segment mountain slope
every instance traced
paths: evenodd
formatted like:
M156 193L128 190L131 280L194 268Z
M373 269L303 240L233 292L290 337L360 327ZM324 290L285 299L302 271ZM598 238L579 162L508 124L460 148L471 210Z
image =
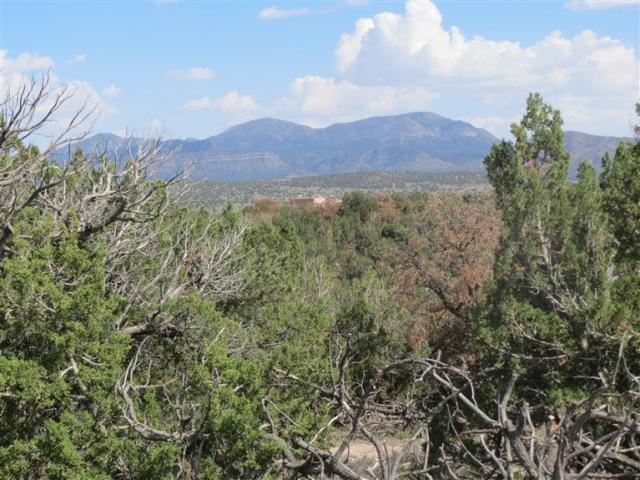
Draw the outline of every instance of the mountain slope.
M201 140L169 140L165 142L166 148L176 151L174 163L166 166L160 174L168 175L188 164L194 164L192 178L197 179L213 179L222 181L255 180L294 176L331 174L359 171L475 172L484 170L482 162L497 137L468 123L449 119L433 113L409 113L400 115L373 117L353 122L336 124L317 129L287 121L265 118L237 125L218 135ZM566 144L574 159L585 159L599 166L600 159L605 152L614 150L620 138L602 137L575 132L566 132ZM123 139L114 135L101 134L82 141L79 146L92 151L106 143L109 149L119 149Z
M590 162L598 169L600 168L602 159L606 153L613 153L621 140L631 141L634 139L605 136L599 136L573 131L565 131L565 146L571 155L572 161L570 172L570 177L575 178L580 161L584 160Z

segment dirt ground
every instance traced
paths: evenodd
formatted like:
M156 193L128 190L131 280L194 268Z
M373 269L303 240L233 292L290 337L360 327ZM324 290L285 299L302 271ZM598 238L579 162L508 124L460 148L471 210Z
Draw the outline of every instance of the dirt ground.
M352 458L356 458L360 459L365 458L370 458L373 460L377 460L377 454L373 444L364 440L354 440L348 449L347 455ZM401 450L402 446L402 441L393 439L389 441L388 438L385 442L389 451L395 453ZM334 453L337 449L337 447L331 449ZM338 446L341 442L337 442Z

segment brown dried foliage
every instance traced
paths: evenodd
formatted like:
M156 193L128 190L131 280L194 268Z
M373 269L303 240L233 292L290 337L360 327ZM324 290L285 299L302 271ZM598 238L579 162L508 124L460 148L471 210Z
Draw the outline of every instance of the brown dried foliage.
M484 284L491 277L494 252L497 246L501 225L492 199L487 196L477 196L466 198L458 194L438 194L431 197L422 213L416 215L410 238L405 248L393 253L398 297L402 303L412 314L413 319L408 329L408 342L414 347L425 341L434 348L446 351L457 350L457 346L465 343L468 335L467 322L474 304L479 300Z
M281 203L269 198L259 198L254 201L254 203L246 207L245 211L250 217L266 220L272 220L279 212L282 206Z

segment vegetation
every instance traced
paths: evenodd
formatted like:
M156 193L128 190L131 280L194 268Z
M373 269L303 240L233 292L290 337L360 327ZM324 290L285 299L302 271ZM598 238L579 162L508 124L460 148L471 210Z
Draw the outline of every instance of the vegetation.
M589 164L581 165L577 183L567 182L569 158L563 146L560 114L536 95L530 96L522 122L513 126L514 141L495 144L485 161L493 192L346 193L339 208L328 210L295 208L273 201L260 201L239 212L232 205L218 211L183 206L180 179L154 180L153 169L164 154L160 142L140 145L125 159L93 158L78 150L66 165L51 162L51 153L77 139L82 111L46 150L29 143L66 100L65 94L48 89L45 78L4 99L0 131L0 479L216 479L221 478L464 479L556 479L639 478L640 467L640 144L621 144L614 157L606 157L600 178Z
M193 183L181 200L186 205L197 208L201 207L212 208L230 203L240 206L245 206L262 199L269 199L282 202L295 197L325 196L339 198L353 190L375 194L382 191L403 193L451 191L488 192L489 186L485 175L481 173L465 172L354 172L348 173L318 176L293 177L284 179L247 182L222 182L204 181Z

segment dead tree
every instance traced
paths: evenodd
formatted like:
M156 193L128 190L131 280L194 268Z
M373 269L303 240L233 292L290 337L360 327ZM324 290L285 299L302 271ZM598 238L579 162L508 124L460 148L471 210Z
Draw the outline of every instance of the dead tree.
M58 132L54 134L46 147L42 149L26 145L31 141L53 122L57 114L68 102L73 94L67 86L53 86L51 75L47 72L38 79L32 79L24 84L4 86L0 100L0 199L0 258L6 253L7 241L13 232L12 223L16 216L39 200L43 194L61 185L68 173L68 166L53 163L49 160L55 153L74 142L82 139L89 133L83 127L95 112L95 107L85 102L80 108L76 110Z
M531 408L526 402L518 400L518 374L511 375L503 387L499 398L489 402L479 394L483 380L498 373L494 370L471 372L464 364L455 366L438 358L409 358L391 362L377 370L374 375L355 385L346 381L352 355L346 349L335 364L337 370L330 385L313 384L288 372L278 371L282 383L299 383L315 389L319 398L333 406L334 416L310 440L288 435L287 430L293 420L277 409L269 409L270 398L263 401L272 437L283 446L284 457L272 468L312 477L394 480L400 478L455 479L482 478L486 479L571 480L611 478L640 478L640 376L628 369L625 338L621 340L616 370L599 376L599 386L580 402L569 405L563 410L536 422ZM349 457L349 448L357 441L370 443L373 454L368 456L368 465L357 469ZM394 376L409 378L411 386L405 394L390 398L384 390L385 381ZM339 423L348 431L338 443L328 447L322 443L324 433ZM629 386L623 394L615 386L621 383ZM434 442L436 434L442 439Z

